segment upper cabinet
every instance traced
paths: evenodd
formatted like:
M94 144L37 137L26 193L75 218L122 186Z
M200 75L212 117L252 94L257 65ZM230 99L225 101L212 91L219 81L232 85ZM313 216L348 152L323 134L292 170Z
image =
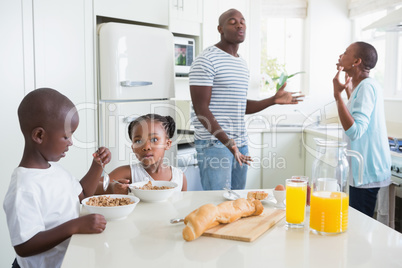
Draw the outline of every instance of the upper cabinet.
M170 0L170 15L169 28L173 33L180 34L195 36L199 36L201 32L201 28L203 9L203 0Z
M106 0L94 0L94 7L95 15L127 20L145 23L160 25L164 26L168 26L169 22L169 1L163 0L112 0L114 1ZM187 2L193 2L191 1L184 1Z

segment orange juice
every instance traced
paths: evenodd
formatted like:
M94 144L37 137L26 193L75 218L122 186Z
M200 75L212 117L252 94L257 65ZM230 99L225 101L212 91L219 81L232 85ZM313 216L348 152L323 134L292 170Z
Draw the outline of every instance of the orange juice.
M313 192L311 196L310 213L310 228L311 228L319 232L330 233L339 233L343 232L347 230L348 220L348 216L349 198L347 194L342 192L335 192L319 191L317 192Z
M306 202L307 188L307 184L302 185L301 183L291 183L286 185L286 222L292 224L300 224L304 222Z

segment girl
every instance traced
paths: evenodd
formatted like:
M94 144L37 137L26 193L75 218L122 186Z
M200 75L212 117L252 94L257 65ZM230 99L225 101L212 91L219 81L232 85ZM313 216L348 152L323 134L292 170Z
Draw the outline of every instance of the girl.
M172 117L168 116L163 116L156 114L148 114L142 116L131 122L128 128L128 132L129 136L132 141L132 149L140 163L131 164L119 167L109 173L110 178L113 183L111 183L107 191L117 194L128 194L128 184L141 181L151 181L162 180L175 182L179 185L178 190L187 191L187 183L185 175L181 170L175 167L164 165L163 160L165 151L170 149L172 142L171 138L173 137L175 129L175 123ZM114 179L121 183L113 182Z
M380 86L374 79L369 77L370 70L375 67L377 60L377 52L373 46L364 42L355 42L349 46L346 50L340 57L337 65L338 71L333 81L334 89L334 97L336 101L340 120L345 132L344 138L351 149L361 153L364 160L363 185L357 185L357 179L358 173L357 166L353 158L351 168L352 174L350 182L350 206L358 210L371 217L373 216L378 192L381 187L387 187L390 183L390 168L391 164L385 120L384 109L384 103ZM341 83L339 78L341 70L346 73L346 80L345 85ZM340 95L344 89L346 92L349 100L346 104Z

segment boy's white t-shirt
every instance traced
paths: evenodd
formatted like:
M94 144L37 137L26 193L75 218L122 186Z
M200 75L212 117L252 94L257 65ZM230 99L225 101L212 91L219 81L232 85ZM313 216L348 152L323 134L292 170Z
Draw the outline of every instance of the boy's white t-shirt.
M131 172L132 183L144 181L155 181L146 171L141 164L142 163L138 163L134 164L130 164ZM175 190L180 192L183 186L183 171L178 168L171 166L172 173L172 177L170 181L178 184L178 186Z
M82 191L81 183L57 163L51 162L49 169L36 169L17 167L12 174L10 185L4 200L3 207L5 211L12 245L15 246L24 243L40 232L51 229L65 222L78 217L80 208L79 195ZM32 256L23 258L17 255L17 262L21 267L50 268L60 267L64 257L69 242L69 238L55 247L45 252Z

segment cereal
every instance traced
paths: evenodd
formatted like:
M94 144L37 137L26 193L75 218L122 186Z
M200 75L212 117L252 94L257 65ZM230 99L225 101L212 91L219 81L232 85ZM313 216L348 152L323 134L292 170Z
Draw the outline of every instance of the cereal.
M122 206L131 204L135 203L129 198L114 198L107 196L100 196L96 197L92 197L88 200L86 204L91 206L108 207Z
M153 186L151 181L147 181L149 182L143 186L138 188L138 189L145 190L162 190L171 189L175 187L161 186Z

